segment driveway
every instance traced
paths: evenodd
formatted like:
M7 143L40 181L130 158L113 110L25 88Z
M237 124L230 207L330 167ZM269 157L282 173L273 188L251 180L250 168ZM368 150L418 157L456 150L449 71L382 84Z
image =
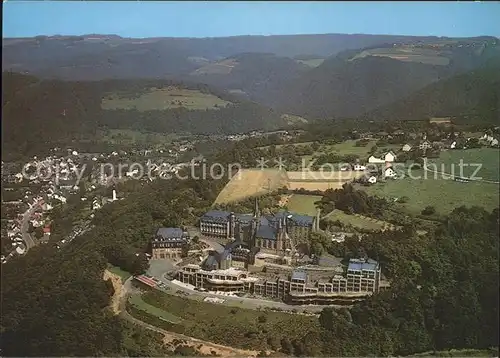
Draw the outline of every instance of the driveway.
M191 289L173 282L166 277L166 274L180 268L171 261L167 260L150 260L150 267L147 274L157 279L166 285L169 289L169 293L173 294L177 294L177 290L185 293L183 296L189 299L198 300L202 300L206 297L213 297L220 298L225 300L224 305L248 308L248 309L271 308L280 309L290 311L295 309L302 311L306 310L312 313L319 313L325 306L307 305L303 306L295 305L289 305L279 301L273 301L264 299L243 297L237 297L218 295L210 293L197 291Z

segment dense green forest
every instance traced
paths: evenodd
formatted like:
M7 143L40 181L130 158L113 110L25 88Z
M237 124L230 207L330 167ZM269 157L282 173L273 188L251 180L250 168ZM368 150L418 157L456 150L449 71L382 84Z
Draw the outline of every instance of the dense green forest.
M8 94L3 98L2 130L10 135L3 137L3 149L7 152L35 154L56 145L70 145L75 142L94 139L99 129L133 129L163 133L220 134L240 133L260 129L275 129L285 125L280 113L252 102L238 100L225 92L211 89L205 85L153 80L131 81L67 82L48 80L41 81L33 77L10 73L4 73L3 80L4 91ZM216 110L189 110L183 107L166 110L152 110L140 112L136 110L102 110L101 105L102 98L109 92L119 92L137 95L152 87L163 88L173 85L179 88L193 89L205 93L211 93L233 104Z
M362 116L363 120L378 120L419 119L435 117L460 117L471 123L487 122L496 123L500 120L500 64L498 60L492 61L483 67L430 85L414 94L386 106L381 107Z
M499 211L487 212L480 208L456 208L436 229L418 237L412 224L399 231L374 233L361 240L347 240L341 249L346 257L354 257L365 253L381 262L385 275L392 281L390 290L375 296L347 311L324 310L311 331L300 337L286 337L278 347L283 353L296 355L353 356L376 355L406 355L419 352L457 348L486 348L498 346L498 261ZM129 328L105 309L113 290L109 282L103 282L102 274L108 262L133 272L141 272L147 267L142 253L147 252L149 240L158 226L173 226L195 223L200 214L210 206L225 182L209 180L161 180L146 184L133 181L122 184L118 190L128 193L126 199L107 205L93 219L94 228L59 251L50 244L34 248L28 255L17 258L2 267L2 315L1 334L2 356L141 355L154 356L159 354L159 345L144 345L145 333L132 334ZM55 212L53 240L60 240L71 227L71 218L83 204L77 198L69 203L66 209ZM222 163L253 149L240 145L224 151L220 156L207 158ZM263 342L260 335L253 334L255 348L261 349ZM220 336L219 341L233 344L230 336ZM368 207L375 210L383 203ZM273 330L264 334L272 337Z
M348 118L358 117L366 113L409 96L425 87L436 83L440 85L445 80L500 61L500 47L498 40L486 45L480 56L474 56L468 47L455 47L448 56L450 60L449 64L444 66L402 61L387 57L369 56L353 60L353 56L363 50L348 50L325 60L322 64L287 83L273 104L287 112L319 119ZM458 99L453 99L455 93L451 86L444 90L431 108L436 111L453 109L448 115L460 115L460 107L483 104L480 94L475 91L470 99L463 101L469 95L467 87L454 90L461 93ZM407 113L400 109L397 113L387 112L392 119L415 119L411 110ZM474 71L468 80L474 80ZM455 103L455 107L450 108L449 103ZM382 116L377 120L389 119ZM425 102L419 103L427 108ZM493 67L489 71L496 71Z

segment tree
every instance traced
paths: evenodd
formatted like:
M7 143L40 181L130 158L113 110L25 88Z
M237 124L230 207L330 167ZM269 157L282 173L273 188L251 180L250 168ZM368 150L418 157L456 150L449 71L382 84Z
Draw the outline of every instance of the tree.
M435 214L436 212L435 208L432 206L427 206L421 211L422 215L426 215L427 216Z

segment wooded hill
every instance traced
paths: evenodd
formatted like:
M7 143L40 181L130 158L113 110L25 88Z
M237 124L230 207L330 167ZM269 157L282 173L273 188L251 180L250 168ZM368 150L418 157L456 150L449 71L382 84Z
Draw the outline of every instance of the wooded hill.
M53 80L39 80L33 77L10 73L3 73L3 92L4 90L2 124L4 133L3 146L6 151L33 152L50 144L93 138L98 128L119 129L140 129L162 133L222 134L246 132L259 129L275 129L286 124L278 112L249 101L239 100L224 92L216 90L204 85L155 80L134 81L130 80L119 80L88 82L68 82ZM111 92L121 96L138 97L147 92L152 88L163 89L169 87L188 89L215 96L230 103L219 108L200 110L190 110L183 107L140 111L136 109L103 110L101 100Z
M479 53L472 45L468 47L461 47L457 44L449 50L439 52L435 51L429 54L423 50L430 52L427 48L420 49L411 47L403 50L409 51L427 53L426 60L434 59L439 60L446 58L449 64L434 64L418 62L418 55L415 61L403 60L398 59L389 52L394 48L384 49L388 56L367 56L359 58L357 56L367 49L346 51L332 58L327 59L320 65L303 74L297 79L286 84L275 103L277 107L290 113L301 115L311 118L324 119L357 117L365 113L403 98L433 83L467 72L485 65L489 62L500 61L500 44L496 41L484 46L483 50Z
M476 122L483 122L498 123L500 119L500 62L493 61L487 65L476 70L434 83L405 98L367 113L360 118L367 120L419 120L434 117L460 117L466 119L471 123Z

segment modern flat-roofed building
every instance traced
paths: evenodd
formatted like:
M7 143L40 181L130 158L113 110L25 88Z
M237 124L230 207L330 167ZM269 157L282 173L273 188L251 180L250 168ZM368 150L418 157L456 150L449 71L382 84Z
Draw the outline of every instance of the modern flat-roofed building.
M271 279L264 279L256 277L251 277L249 273L243 270L230 267L223 269L217 269L218 265L214 265L212 270L206 270L197 265L188 265L178 274L179 280L185 283L189 283L197 287L202 287L213 291L236 292L247 292L255 295L280 299L290 304L302 305L307 304L343 304L348 305L361 300L379 291L381 273L379 264L372 260L360 260L352 259L349 264L347 277L336 274L329 280L318 281L310 280L308 272L301 270L295 270L290 275Z
M152 240L152 259L176 259L181 257L182 249L189 241L189 233L180 228L159 228L156 234Z
M364 259L350 259L347 271L347 291L354 292L378 292L380 284L381 271L379 263L370 259L362 260Z

